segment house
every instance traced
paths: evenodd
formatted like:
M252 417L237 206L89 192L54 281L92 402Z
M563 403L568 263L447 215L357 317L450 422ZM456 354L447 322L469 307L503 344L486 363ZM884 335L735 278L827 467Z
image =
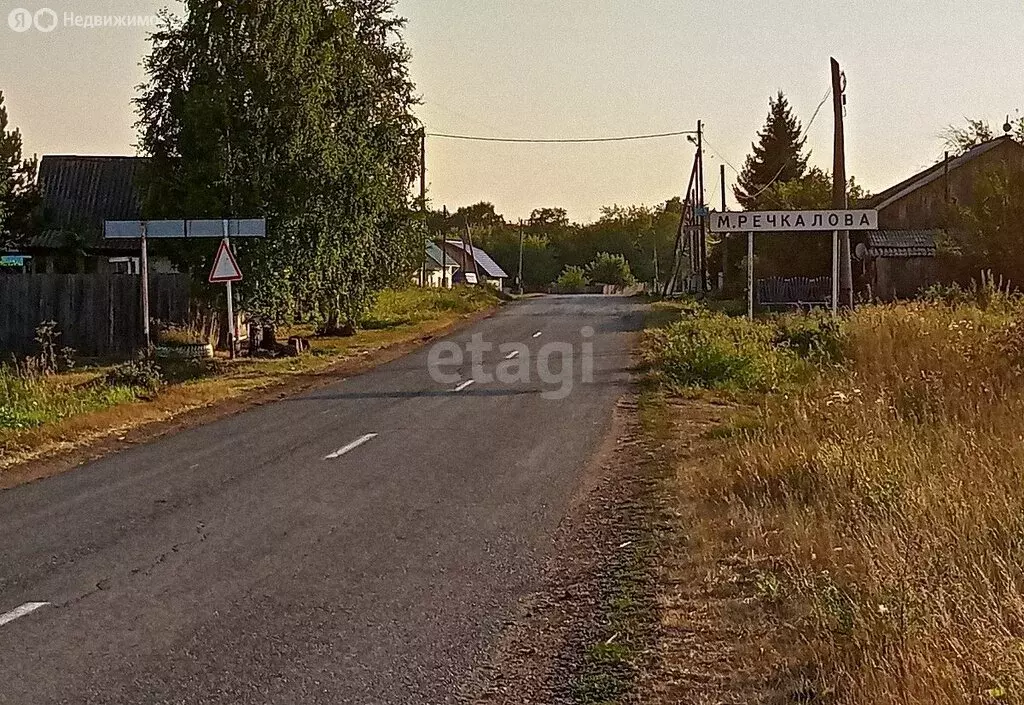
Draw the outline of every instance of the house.
M102 237L104 220L139 220L141 211L140 176L146 160L138 157L107 156L46 155L40 161L38 181L41 194L45 230L18 247L18 254L30 256L30 271L38 273L75 273L101 272L139 274L140 242L132 239L106 240ZM150 260L150 271L169 272L174 270L167 261L153 256Z
M946 159L867 199L860 207L875 209L879 212L879 231L856 234L855 251L859 264L858 290L874 298L885 300L911 297L921 289L943 279L936 258L936 243L948 225L951 208L967 206L973 204L975 184L986 173L1007 168L1024 170L1024 146L1007 135L977 145L960 156Z
M454 283L456 273L459 269L459 262L454 258L445 254L441 247L430 242L426 249L426 256L424 262L414 275L413 280L417 285L438 288L451 288Z
M913 230L891 231L882 230L866 233L865 240L856 246L858 288L872 298L887 301L912 297L922 289L936 282L938 278L936 259L936 242L942 231L936 230Z
M460 240L445 240L443 244L446 256L459 264L459 275L478 273L479 282L488 284L500 290L504 288L505 280L509 276L483 249L472 247Z
M880 193L867 200L861 207L879 210L879 230L925 230L946 227L947 206L958 205L963 206L972 204L975 181L984 173L1003 168L1024 169L1024 146L1007 135L977 145L960 156L944 160Z

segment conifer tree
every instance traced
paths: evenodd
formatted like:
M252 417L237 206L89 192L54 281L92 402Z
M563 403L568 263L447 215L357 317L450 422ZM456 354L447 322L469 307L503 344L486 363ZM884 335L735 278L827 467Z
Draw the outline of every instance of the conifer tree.
M737 200L747 211L767 207L762 198L769 186L779 183L784 183L802 178L806 172L809 153L803 153L806 137L802 136L802 126L794 115L784 94L780 91L769 103L770 110L764 127L758 134L758 142L752 145L752 154L748 155L734 191Z

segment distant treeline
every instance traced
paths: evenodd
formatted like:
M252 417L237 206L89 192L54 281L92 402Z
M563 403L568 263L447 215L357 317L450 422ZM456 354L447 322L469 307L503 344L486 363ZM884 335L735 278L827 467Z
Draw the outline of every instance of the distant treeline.
M595 261L600 253L624 256L634 279L643 282L665 281L671 268L676 235L682 211L681 201L676 198L654 207L640 206L608 206L601 209L601 215L596 222L584 224L571 223L564 208L537 208L523 224L523 279L526 289L540 289L552 284L567 267L585 267ZM490 203L483 202L461 208L446 217L439 211L430 211L428 225L431 233L458 239L468 225L471 229L474 245L483 248L514 279L518 271L520 234L520 223L507 221Z

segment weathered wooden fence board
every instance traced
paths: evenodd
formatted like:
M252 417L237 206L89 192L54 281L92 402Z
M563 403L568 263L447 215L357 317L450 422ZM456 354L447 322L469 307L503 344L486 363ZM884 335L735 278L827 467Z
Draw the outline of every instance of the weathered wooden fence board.
M71 347L83 356L124 356L136 350L142 343L141 277L137 275L105 274L0 274L0 353L22 355L35 351L35 330L42 321L56 321L61 334L60 345ZM175 274L151 274L150 279L151 318L168 322L183 323L188 322L190 306L190 283L186 276Z

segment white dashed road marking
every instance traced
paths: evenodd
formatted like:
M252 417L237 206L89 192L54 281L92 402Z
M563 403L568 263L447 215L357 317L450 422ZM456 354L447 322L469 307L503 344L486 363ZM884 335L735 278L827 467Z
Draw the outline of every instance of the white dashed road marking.
M50 604L49 602L30 602L24 604L13 610L0 615L0 626L3 626L17 619L25 616L41 608Z
M369 433L343 447L335 452L325 456L324 460L337 459L371 440L379 435L375 433Z
M471 379L461 384L452 391L455 392L460 392L464 390L476 382Z

